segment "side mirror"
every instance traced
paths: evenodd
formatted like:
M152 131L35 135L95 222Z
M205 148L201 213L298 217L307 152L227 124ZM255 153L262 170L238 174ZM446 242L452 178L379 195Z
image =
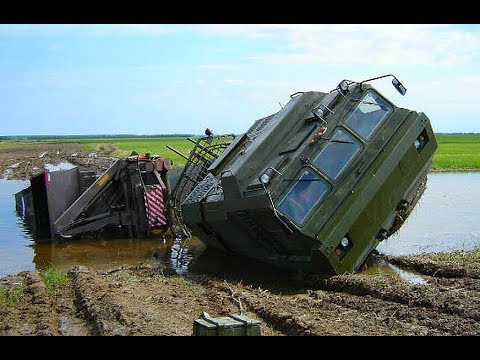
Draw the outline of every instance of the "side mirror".
M403 96L404 96L407 90L401 83L398 79L394 77L392 81L392 83L396 90Z

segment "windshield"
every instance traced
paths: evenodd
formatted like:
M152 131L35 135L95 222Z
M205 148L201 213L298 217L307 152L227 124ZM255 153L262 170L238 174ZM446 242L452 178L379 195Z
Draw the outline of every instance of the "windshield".
M381 124L391 110L391 109L379 95L373 92L368 92L364 97L357 107L346 121L347 126L353 130L363 138L367 140L372 136L375 131Z
M343 129L337 129L332 137L333 142L328 142L313 161L313 164L321 171L333 180L337 179L351 161L353 161L361 150L361 144ZM340 142L334 142L336 141L342 141Z
M330 188L328 183L309 170L305 170L287 194L280 202L277 208L297 223L303 223L309 213L326 195Z

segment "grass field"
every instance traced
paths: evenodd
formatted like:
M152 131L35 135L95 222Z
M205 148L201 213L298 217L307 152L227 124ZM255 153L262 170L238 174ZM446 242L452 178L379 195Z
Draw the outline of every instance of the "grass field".
M169 137L162 137L154 138L147 137L145 138L135 138L89 139L41 140L41 142L50 143L77 143L81 144L84 150L89 153L98 151L101 146L106 146L111 145L117 150L111 155L121 158L128 156L133 150L140 154L149 153L153 155L161 155L162 157L169 158L173 161L175 167L181 166L185 164L185 159L170 150L165 146L168 144L183 154L187 156L194 146L194 144L185 138ZM28 143L37 142L36 140L28 140L20 143L9 141L0 143L0 149L10 146L21 146Z
M133 151L140 153L144 153L148 152L172 159L175 167L183 165L186 161L181 157L170 150L165 146L168 144L187 156L194 145L185 138L169 137L160 137L156 138L125 138L103 139L81 139L51 140L41 140L50 143L80 143L87 152L94 152L98 150L100 146L112 146L117 150L111 155L119 157L124 157L128 155ZM438 149L435 155L433 163L433 167L437 169L476 169L480 170L480 134L436 134L438 145ZM13 147L25 146L27 143L38 142L33 140L20 142L8 141L0 142L0 150Z
M480 134L437 134L438 149L435 155L433 163L433 168L446 169L480 169Z
M117 149L113 155L119 157L126 157L133 151L143 154L147 152L171 159L176 166L185 164L185 159L170 150L165 146L168 144L183 154L187 156L193 148L194 144L185 138L161 137L159 138L131 138L109 139L83 139L79 142L83 144L86 151L93 152L97 150L99 146L106 144L110 144Z

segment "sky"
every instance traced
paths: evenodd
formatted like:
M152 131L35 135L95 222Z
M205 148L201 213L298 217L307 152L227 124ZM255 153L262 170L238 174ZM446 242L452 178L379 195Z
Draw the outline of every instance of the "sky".
M135 24L65 24L0 24L0 135L161 134L202 134L207 126L216 134L245 132L255 120L275 112L288 102L292 93L311 90L329 92L343 79L360 80L391 73L396 75L408 90L404 98L396 92L388 78L371 83L397 106L423 112L429 117L435 132L480 132L478 113L480 109L478 85L480 81L480 25L364 24Z

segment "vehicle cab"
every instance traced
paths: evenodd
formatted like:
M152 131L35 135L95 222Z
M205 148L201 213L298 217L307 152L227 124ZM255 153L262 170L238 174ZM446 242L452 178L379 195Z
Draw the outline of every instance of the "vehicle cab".
M238 136L209 168L211 182L216 182L215 191L196 198L201 205L194 221L190 200L185 205L186 223L197 229L198 236L212 246L286 267L330 274L357 271L377 244L399 229L425 189L426 177L437 146L430 122L425 114L397 107L368 83L344 80L333 90L327 93L312 91L293 94L289 103L277 113L256 121L246 133ZM403 96L407 89L392 75L385 75L393 77L392 83Z

